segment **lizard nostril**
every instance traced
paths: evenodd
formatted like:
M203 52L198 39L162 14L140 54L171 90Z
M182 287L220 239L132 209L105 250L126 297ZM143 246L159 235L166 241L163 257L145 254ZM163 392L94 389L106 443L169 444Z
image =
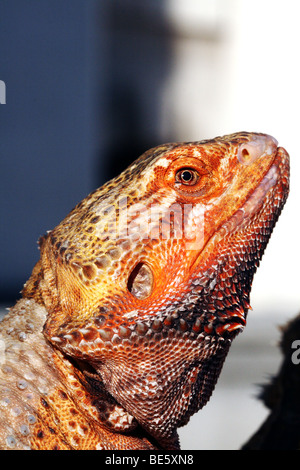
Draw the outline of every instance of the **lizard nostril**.
M241 154L243 158L244 161L248 159L249 159L250 155L249 151L245 148L243 150L242 148Z
M276 152L278 143L272 136L266 135L261 135L257 136L254 136L250 141L242 143L239 148L237 155L238 159L242 164L247 165L252 163L261 157L268 156L272 155L272 153Z
M129 276L128 280L127 285L129 292L137 298L142 299L147 298L151 294L153 286L153 274L150 268L145 263L140 262L134 268Z

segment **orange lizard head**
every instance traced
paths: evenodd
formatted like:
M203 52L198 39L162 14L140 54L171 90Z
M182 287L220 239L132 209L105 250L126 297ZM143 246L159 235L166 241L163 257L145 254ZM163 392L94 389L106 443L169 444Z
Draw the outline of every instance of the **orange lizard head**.
M118 177L109 182L86 198L52 231L41 240L41 258L24 289L24 296L33 297L45 305L49 313L44 333L50 342L68 355L92 366L111 395L154 437L161 439L173 436L177 427L186 423L191 415L205 404L213 390L232 339L245 325L252 279L277 219L288 195L289 181L289 157L285 150L277 147L277 140L267 135L244 132L201 142L167 144L148 151Z

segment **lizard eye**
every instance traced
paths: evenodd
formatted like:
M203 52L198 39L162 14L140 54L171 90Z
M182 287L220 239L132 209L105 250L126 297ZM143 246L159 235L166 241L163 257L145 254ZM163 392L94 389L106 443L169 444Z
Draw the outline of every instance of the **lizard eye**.
M151 270L146 264L142 263L138 263L138 265L134 268L129 277L127 285L129 292L137 298L142 299L147 298L151 294L153 287L153 275Z
M196 197L202 195L209 181L210 173L203 159L183 155L179 158L174 159L167 168L164 174L164 180L171 188L175 190L180 197Z
M184 168L177 171L175 177L175 181L184 185L192 186L196 184L198 182L200 174L195 169L191 168Z

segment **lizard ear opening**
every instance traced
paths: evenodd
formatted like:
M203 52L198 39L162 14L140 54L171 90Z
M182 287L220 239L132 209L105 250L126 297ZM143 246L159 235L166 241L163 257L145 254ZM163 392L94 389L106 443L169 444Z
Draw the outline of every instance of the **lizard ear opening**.
M152 292L153 286L153 274L151 270L147 265L140 261L134 268L129 276L127 284L128 289L130 293L134 296L139 299L144 299L150 296Z

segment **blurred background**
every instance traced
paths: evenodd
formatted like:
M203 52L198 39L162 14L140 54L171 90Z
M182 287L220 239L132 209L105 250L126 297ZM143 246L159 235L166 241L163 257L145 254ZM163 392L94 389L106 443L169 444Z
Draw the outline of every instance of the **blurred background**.
M300 4L295 0L117 0L0 0L0 78L6 85L6 104L0 105L0 210L1 220L0 243L1 249L0 302L3 309L13 304L39 256L36 242L40 235L51 229L86 195L122 170L145 150L166 141L199 140L242 130L270 133L291 154L291 190L289 200L277 225L255 279L251 297L253 310L249 313L247 329L235 340L214 394L209 403L180 433L182 448L187 449L235 449L240 447L258 427L268 412L256 398L260 385L278 369L280 358L276 343L279 338L278 326L300 311L299 268L299 218L300 186L299 139L300 79L299 56L300 35L299 22Z

